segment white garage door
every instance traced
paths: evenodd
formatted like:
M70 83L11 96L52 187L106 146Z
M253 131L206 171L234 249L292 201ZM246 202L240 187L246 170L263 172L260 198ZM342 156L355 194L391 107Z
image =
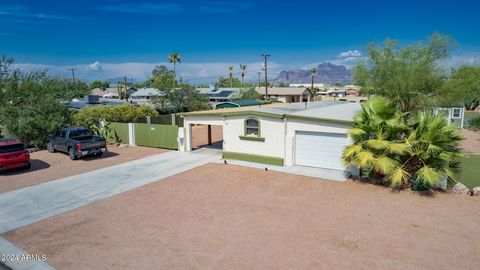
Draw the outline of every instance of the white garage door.
M349 141L346 134L311 132L296 132L295 155L295 163L299 165L324 168L344 170L345 168L341 159L342 153L344 149L349 143Z

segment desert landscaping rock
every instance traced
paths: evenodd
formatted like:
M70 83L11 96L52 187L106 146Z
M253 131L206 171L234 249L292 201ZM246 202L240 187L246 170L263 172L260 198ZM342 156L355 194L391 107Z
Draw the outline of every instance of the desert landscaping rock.
M472 192L472 196L480 196L480 186L478 187L473 188Z
M461 183L458 183L453 187L452 191L456 194L469 196L470 194L470 189Z

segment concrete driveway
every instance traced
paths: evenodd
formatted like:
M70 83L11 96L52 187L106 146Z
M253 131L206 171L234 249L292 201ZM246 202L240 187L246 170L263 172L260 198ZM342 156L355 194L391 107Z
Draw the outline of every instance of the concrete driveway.
M191 153L173 151L122 164L117 165L37 185L0 194L0 234L80 207L147 184L194 168L210 162L215 162L221 158L221 151L214 149L203 148Z

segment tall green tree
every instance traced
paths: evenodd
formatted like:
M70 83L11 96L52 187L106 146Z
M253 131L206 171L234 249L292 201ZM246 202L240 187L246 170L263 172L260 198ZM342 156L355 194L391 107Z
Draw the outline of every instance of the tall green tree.
M173 63L173 72L174 78L172 86L175 87L176 79L176 63L181 63L181 58L180 54L176 53L171 53L168 58L170 63Z
M237 88L242 86L241 81L237 78L232 78L232 80L229 79L231 78L219 77L218 81L217 82L217 86L220 87L226 87L224 88L232 87Z
M43 147L45 144L46 136L60 128L69 125L71 121L71 114L65 104L77 97L81 97L89 92L89 88L86 83L76 80L75 82L47 75L46 71L26 73L17 70L6 76L1 79L0 102L0 122L8 135L19 139L30 146Z
M438 62L447 58L455 42L450 37L435 33L430 36L427 45L420 42L403 47L399 47L399 43L394 40L387 39L381 47L374 44L369 45L367 49L368 55L368 61L365 63L361 63L354 68L354 83L359 85L369 93L386 97L392 99L402 112L417 112L423 110L428 103L428 97L435 94L443 83L444 73Z
M110 87L110 85L108 81L105 81L95 80L91 82L90 83L89 85L91 89L100 88L106 88Z
M441 106L464 106L468 109L472 110L479 106L480 106L480 66L463 66L453 71L449 79L445 83L439 92L438 99Z

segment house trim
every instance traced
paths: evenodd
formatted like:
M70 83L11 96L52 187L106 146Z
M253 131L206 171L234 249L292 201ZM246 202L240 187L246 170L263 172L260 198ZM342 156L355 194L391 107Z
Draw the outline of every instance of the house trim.
M283 166L284 164L284 160L283 158L267 156L257 155L244 153L234 152L223 151L222 154L222 158L225 159L230 159L246 161L250 162L266 164L279 166Z

